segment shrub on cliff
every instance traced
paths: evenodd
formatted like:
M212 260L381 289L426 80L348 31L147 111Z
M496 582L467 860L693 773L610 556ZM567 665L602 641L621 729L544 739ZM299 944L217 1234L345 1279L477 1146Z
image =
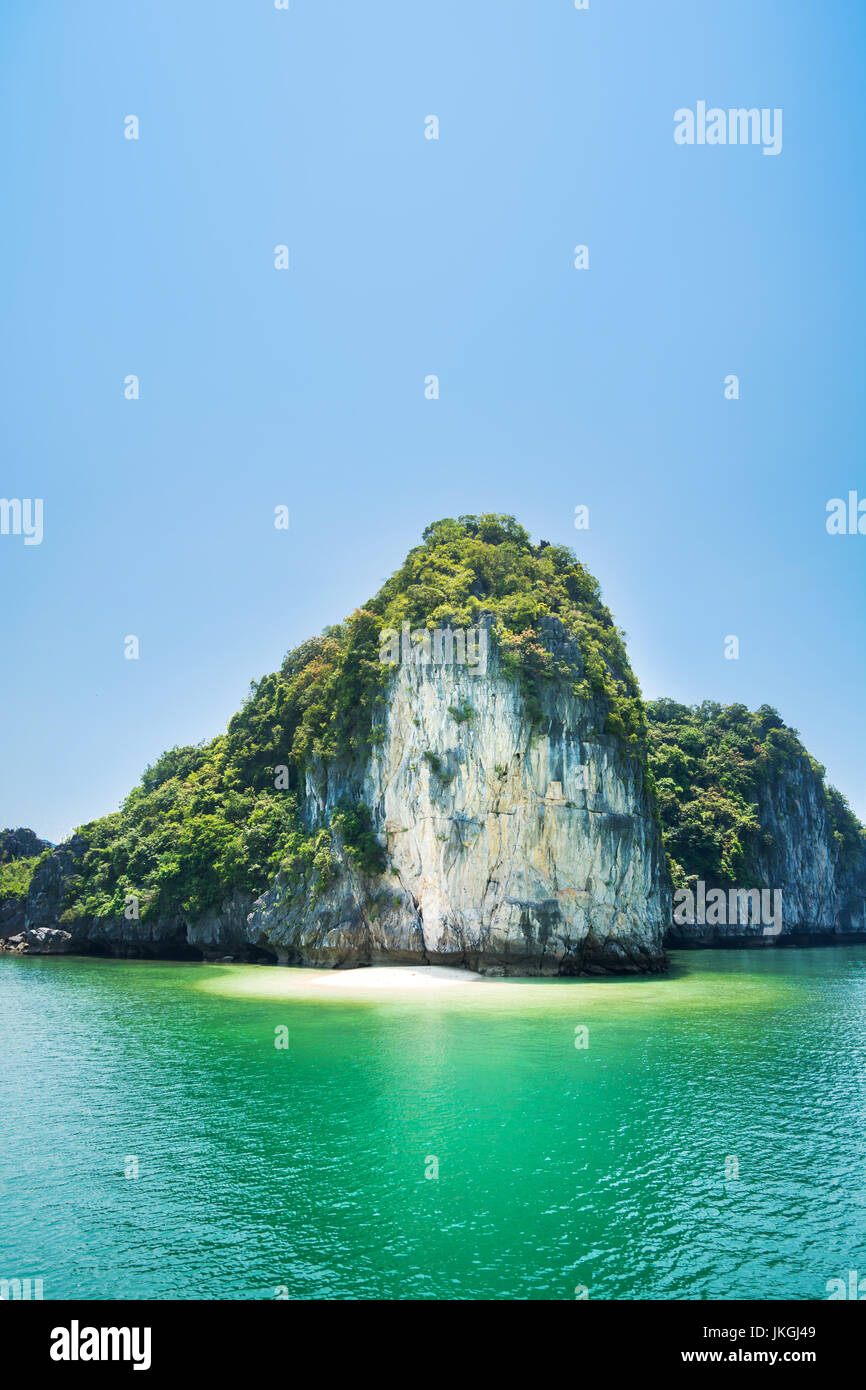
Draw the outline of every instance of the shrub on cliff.
M42 856L38 855L34 857L13 859L0 864L0 901L7 899L24 900L27 894L34 871Z

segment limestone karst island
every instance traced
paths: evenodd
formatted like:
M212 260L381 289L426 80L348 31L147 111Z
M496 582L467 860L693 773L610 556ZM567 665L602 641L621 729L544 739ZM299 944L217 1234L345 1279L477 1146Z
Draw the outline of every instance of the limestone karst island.
M258 680L224 734L195 746L174 747L147 768L118 811L80 827L66 842L52 847L28 829L6 830L0 841L0 946L8 952L222 960L328 967L446 965L498 976L633 974L666 970L666 946L792 945L866 938L866 835L843 798L775 710L706 702L691 709L668 698L644 704L622 638L593 578L568 548L532 539L512 516L485 515L435 521L378 594L343 621L288 653L279 671Z

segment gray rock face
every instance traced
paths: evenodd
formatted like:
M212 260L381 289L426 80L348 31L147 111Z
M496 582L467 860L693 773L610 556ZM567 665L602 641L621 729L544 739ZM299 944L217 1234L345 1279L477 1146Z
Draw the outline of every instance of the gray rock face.
M291 890L280 880L257 901L248 929L292 963L339 965L418 961L518 974L630 973L665 968L662 936L671 911L659 831L638 762L624 754L616 740L601 733L605 710L595 701L580 702L564 688L550 688L540 729L529 726L518 685L501 674L491 658L486 673L434 664L399 666L392 677L388 702L364 777L362 794L388 856L389 869L381 878L367 879L353 870L345 855L335 882L313 903L306 888ZM311 823L324 823L353 786L344 770L329 764L308 777L307 800Z
M51 857L37 867L32 878L26 904L25 927L27 931L44 927L56 927L62 910L65 878L72 871L76 859L83 853L86 846L82 837L77 835L56 848Z
M7 829L0 831L0 865L19 859L32 859L51 847L49 842L39 839L30 828ZM0 941L24 931L25 924L26 899L19 897L0 897Z
M768 884L783 889L784 932L804 932L843 936L866 932L866 853L862 852L847 862L834 840L833 829L824 802L820 780L812 770L801 766L792 774L777 778L766 787L759 806L762 825L773 841L759 861L759 870Z
M45 927L38 927L7 937L3 943L3 949L11 953L26 954L68 954L75 951L76 943L71 933L61 929Z
M26 900L21 898L0 898L0 940L24 930Z
M836 842L820 779L804 760L778 773L761 790L759 809L763 843L757 854L754 883L745 887L767 887L781 892L782 930L777 934L766 933L762 925L736 921L721 925L673 925L666 939L670 947L745 945L768 946L863 938L866 934L866 852L846 855Z
M30 828L18 828L12 829L8 828L0 831L0 864L19 858L34 858L45 850L51 847L49 842L39 839Z

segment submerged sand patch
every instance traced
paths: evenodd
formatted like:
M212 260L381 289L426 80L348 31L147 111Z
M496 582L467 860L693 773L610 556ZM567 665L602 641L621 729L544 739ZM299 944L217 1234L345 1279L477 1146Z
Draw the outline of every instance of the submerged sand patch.
M738 971L731 970L733 952L678 952L673 969L666 975L590 978L546 977L486 977L465 968L420 965L366 966L337 970L238 963L208 964L194 987L205 992L239 1000L280 1000L333 1005L366 1004L373 1006L439 1006L447 1001L450 1007L512 1012L525 1010L564 1011L582 1024L585 1014L627 1015L680 1012L684 1023L692 1024L700 1014L712 1014L727 1000L725 1007L747 1014L764 1007L771 996L777 1003L784 983L775 978L761 951L743 951Z

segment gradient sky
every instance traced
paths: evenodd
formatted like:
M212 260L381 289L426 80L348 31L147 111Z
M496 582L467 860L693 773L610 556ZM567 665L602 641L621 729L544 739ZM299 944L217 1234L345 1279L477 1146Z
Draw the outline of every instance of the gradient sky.
M864 817L865 536L828 536L826 501L866 487L864 460L864 170L866 6L805 0L593 0L587 13L565 0L293 0L287 13L268 0L5 1L0 14L2 165L2 496L44 498L43 544L0 535L0 825L28 825L50 840L116 805L163 748L218 734L249 686L297 643L369 598L433 519L473 511L512 511L536 537L573 545L602 584L646 696L774 704ZM697 104L783 108L783 150L675 145L673 112ZM575 244L590 246L590 270L572 268ZM123 399L127 373L141 377L141 400ZM140 661L123 659L124 636L140 637ZM574 507L590 506L590 530L574 531ZM724 400L726 374L740 375L740 400ZM424 400L426 374L440 376L440 400ZM289 532L274 530L273 508L290 507ZM273 269L278 243L290 246L290 270ZM725 635L740 637L740 660L724 659ZM123 138L126 115L140 117L139 141ZM426 115L439 116L440 140L424 139Z

